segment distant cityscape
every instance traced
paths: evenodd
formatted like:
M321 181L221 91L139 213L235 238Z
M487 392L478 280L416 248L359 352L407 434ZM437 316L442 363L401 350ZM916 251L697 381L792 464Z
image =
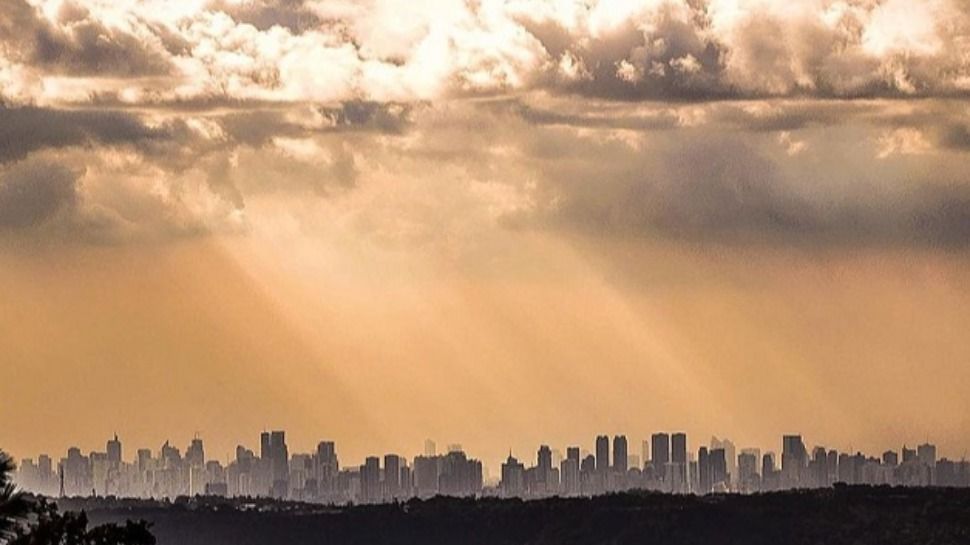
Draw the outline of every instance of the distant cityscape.
M841 452L818 446L809 451L800 435L784 435L780 456L754 448L737 449L731 441L715 439L689 453L686 433L656 433L641 443L640 455L631 454L626 435L597 436L592 453L571 445L563 453L546 445L539 446L532 465L519 460L511 452L501 467L500 481L485 483L482 461L469 457L459 445L451 445L440 455L433 440L425 441L424 453L409 460L397 454L367 457L361 465L340 466L334 441L321 441L314 452L290 454L284 431L262 432L258 454L241 445L236 448L235 459L226 464L206 458L203 440L195 437L184 452L166 441L157 452L140 448L131 462L124 459L122 441L116 436L106 442L105 451L86 454L74 446L56 464L48 454L21 461L17 474L18 486L41 495L66 497L91 496L172 499L182 496L262 497L324 503L378 503L439 495L538 498L557 496L588 496L639 489L679 494L743 493L830 487L837 483L876 485L970 487L970 461L939 459L933 443L883 452L879 457Z

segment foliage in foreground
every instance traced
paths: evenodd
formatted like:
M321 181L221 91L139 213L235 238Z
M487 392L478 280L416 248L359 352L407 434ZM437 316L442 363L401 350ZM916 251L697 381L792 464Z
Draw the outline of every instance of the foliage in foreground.
M12 477L15 466L10 456L0 450L0 544L13 545L155 545L156 541L150 530L151 524L145 521L102 524L89 529L86 512L60 512L54 503L43 498L35 498L25 495L15 487Z

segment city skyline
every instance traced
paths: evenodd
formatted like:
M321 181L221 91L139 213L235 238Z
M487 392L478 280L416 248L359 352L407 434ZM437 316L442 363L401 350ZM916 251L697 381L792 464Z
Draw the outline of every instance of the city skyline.
M534 440L502 441L495 444L482 444L475 442L462 441L460 437L452 437L443 441L437 441L432 438L425 437L410 444L402 444L386 450L409 456L421 454L425 450L422 445L428 441L440 447L451 445L461 445L479 454L494 476L498 473L497 468L509 453L530 452L537 446L544 443L569 445L571 438L557 439L538 437ZM211 459L224 462L233 458L239 442L231 439L216 441L209 439L209 435L199 431L162 436L155 440L129 440L129 442L155 449L166 440L174 445L187 445L197 438L205 439ZM932 442L952 459L970 459L970 449L954 448L935 440L931 434L915 434L894 443L874 443L864 447L857 441L838 442L819 440L822 444L853 452L879 452L889 444L904 445L914 445ZM340 437L328 434L329 439L342 445L349 458L363 460L381 448L380 441L361 441L360 437ZM288 432L288 442L298 451L312 451L320 438ZM644 448L651 449L651 433L647 433L643 439L628 434L620 433L630 437L628 448L630 455L640 455ZM27 451L22 451L4 448L18 459L31 457L41 453L51 453L66 448L62 443L53 447ZM93 452L104 446L104 439L91 441L77 442L66 446L77 447L86 452ZM734 436L746 447L756 448L764 451L779 450L764 446L772 445L778 441L753 441ZM703 437L714 439L724 437L723 433L693 433L685 430L680 432L692 438ZM771 432L758 435L780 437L791 434L791 429L783 429L776 434ZM583 443L582 452L595 452L595 440L587 446ZM107 436L131 437L123 432L109 431ZM612 432L606 435L612 439L616 433ZM137 435L154 435L149 432ZM596 431L590 437L598 436ZM696 457L696 448L692 454ZM272 427L260 428L268 430Z
M73 446L60 461L45 454L23 459L16 478L24 489L52 496L118 495L123 497L166 498L189 495L258 496L332 503L385 501L437 495L497 495L507 497L585 496L636 489L654 490L677 494L705 494L715 492L749 493L804 488L830 487L839 482L849 484L970 487L970 460L945 455L929 442L874 453L848 452L815 445L809 448L800 435L783 435L779 450L739 444L712 436L709 443L691 444L684 432L655 432L641 442L642 450L631 453L626 434L596 436L590 445L572 444L562 447L539 444L532 462L510 450L497 475L488 472L489 465L473 457L458 443L439 450L432 439L425 440L422 452L411 457L400 452L368 455L357 464L346 458L340 461L338 444L331 440L318 441L315 451L305 454L289 448L284 430L260 432L258 451L238 444L234 456L223 463L205 452L204 441L196 435L184 451L167 441L157 450L138 448L126 458L123 443L116 434L106 442L104 450L86 453Z

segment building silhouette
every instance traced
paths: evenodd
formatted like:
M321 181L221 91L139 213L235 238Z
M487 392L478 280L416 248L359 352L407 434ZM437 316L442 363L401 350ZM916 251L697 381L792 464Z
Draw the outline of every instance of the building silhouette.
M594 454L584 454L579 446L567 446L564 459L548 443L537 447L534 465L528 467L509 453L497 484L485 484L482 462L467 455L459 445L450 445L446 455L432 454L433 448L410 460L396 453L366 457L361 465L341 468L334 441L320 441L311 453L290 453L283 430L260 433L259 455L240 444L228 465L207 458L202 438L194 437L183 453L167 440L156 452L142 447L130 461L125 460L121 440L116 436L106 442L103 452L84 453L74 446L56 463L47 455L22 460L15 478L19 486L44 495L170 498L193 495L264 497L337 504L352 502L374 503L415 497L492 495L527 498L591 495L635 489L694 494L767 492L792 488L824 488L840 483L873 485L970 487L970 461L938 458L936 445L924 442L914 449L904 445L900 451L886 450L878 456L839 451L815 444L809 452L800 434L782 436L780 468L774 453L746 447L733 457L733 442L715 439L696 450L696 460L689 457L687 434L658 432L651 435L648 461L641 467L630 462L626 435L614 435L610 459L610 439L604 434L593 439ZM732 456L736 473L732 476Z

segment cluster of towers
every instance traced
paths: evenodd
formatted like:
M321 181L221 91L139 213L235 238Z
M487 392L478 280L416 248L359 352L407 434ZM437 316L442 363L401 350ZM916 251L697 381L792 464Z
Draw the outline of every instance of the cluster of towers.
M397 454L367 457L362 465L340 466L334 441L321 441L312 453L290 453L284 431L262 432L258 453L238 445L234 459L225 463L206 459L203 441L196 436L183 452L166 441L156 453L140 448L131 462L123 459L122 442L116 436L106 443L105 450L84 455L74 446L55 466L49 455L22 461L17 476L18 484L26 489L51 496L108 496L154 498L203 495L235 497L268 497L327 503L380 502L438 495L467 496L492 495L511 497L583 496L643 488L671 493L754 492L831 486L836 483L919 486L970 486L970 462L938 459L935 445L926 443L915 448L903 447L900 453L888 450L879 457L841 452L818 446L809 451L799 435L783 435L780 462L774 453L752 448L737 450L732 442L715 438L692 453L685 433L656 433L641 443L640 455L631 454L626 435L596 436L592 452L568 445L564 454L545 445L539 446L534 465L528 467L509 453L497 483L487 484L482 462L467 455L460 445L450 445L445 454L438 454L433 441L426 442L424 453L409 459Z
M656 433L642 443L642 458L630 454L627 436L619 435L612 437L612 457L610 437L603 435L596 437L593 452L585 453L577 446L568 446L564 458L545 444L539 447L535 465L529 468L510 454L503 466L498 492L505 497L542 497L554 495L591 495L635 489L643 489L675 493L707 494L714 492L748 493L794 489L828 487L840 482L848 484L970 487L970 461L937 460L936 446L926 443L914 449L903 446L901 459L895 451L887 451L879 458L858 453L852 454L815 446L810 455L800 435L783 435L780 467L773 452L761 453L760 449L746 448L738 452L731 441L712 438L710 445L699 447L695 456L688 451L687 436L683 433Z

